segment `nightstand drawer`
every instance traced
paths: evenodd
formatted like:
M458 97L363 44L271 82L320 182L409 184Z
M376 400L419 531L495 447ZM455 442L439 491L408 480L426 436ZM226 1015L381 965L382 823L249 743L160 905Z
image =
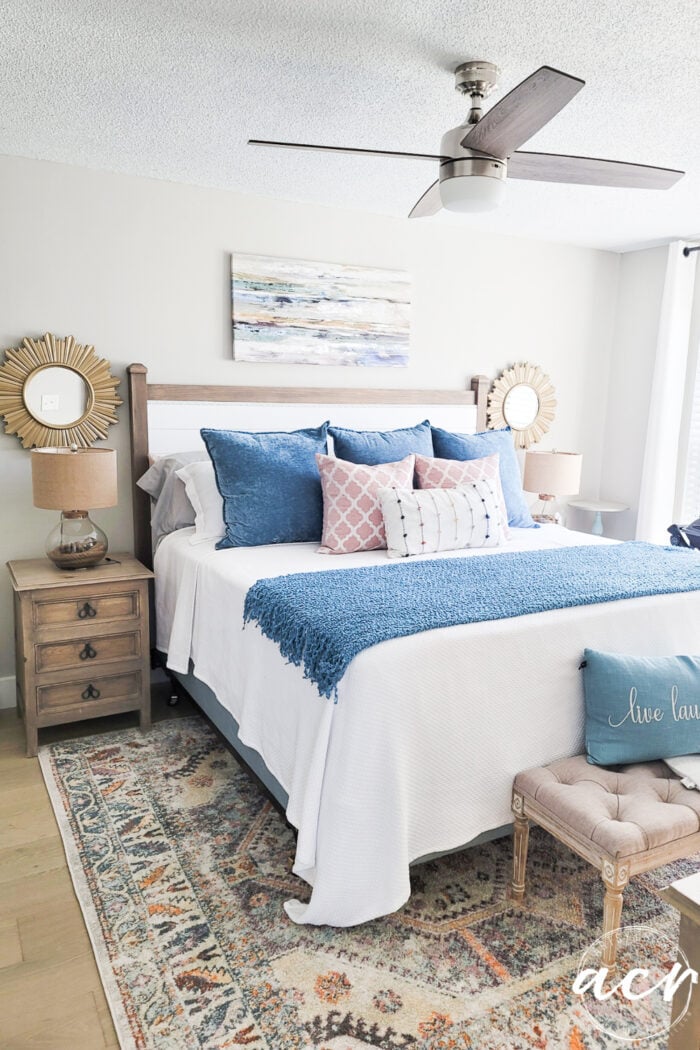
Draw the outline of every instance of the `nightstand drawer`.
M75 597L58 599L45 596L33 599L33 620L36 627L46 627L85 624L97 624L108 621L118 621L138 618L140 614L139 591L135 589L117 593L88 594L78 593Z
M87 704L103 705L108 703L133 701L136 707L142 694L142 670L135 670L131 672L116 675L91 677L87 675L81 680L37 688L37 705L39 714L78 707L82 708Z
M91 669L97 665L110 661L135 658L141 655L141 632L137 630L129 632L104 636L83 637L71 641L42 643L34 646L36 671L40 673L78 667Z

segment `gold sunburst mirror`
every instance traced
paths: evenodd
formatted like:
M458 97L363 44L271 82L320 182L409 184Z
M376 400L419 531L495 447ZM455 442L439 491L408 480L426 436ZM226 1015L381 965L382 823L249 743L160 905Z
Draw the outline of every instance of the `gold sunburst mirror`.
M117 421L116 408L123 402L115 395L119 380L111 375L109 362L97 356L93 346L77 343L72 335L61 339L47 332L41 339L24 338L21 346L5 350L5 361L0 367L0 414L4 417L6 433L16 434L24 447L90 447L98 440L106 438L109 426Z
M488 416L489 426L495 429L509 426L513 432L516 448L526 448L540 440L549 429L554 417L557 403L554 388L549 377L537 366L526 363L507 368L495 382L488 400Z

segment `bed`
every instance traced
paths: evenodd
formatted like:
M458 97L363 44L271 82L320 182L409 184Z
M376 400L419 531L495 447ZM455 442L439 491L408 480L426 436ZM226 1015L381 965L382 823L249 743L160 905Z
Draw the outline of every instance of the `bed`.
M252 623L243 628L243 605L248 589L259 580L286 574L328 571L338 567L336 559L317 555L317 543L214 550L214 542L192 546L187 528L165 537L156 551L156 641L169 666L237 752L278 800L298 833L294 871L313 887L309 902L287 901L285 910L294 922L348 926L397 910L410 896L409 864L508 830L512 779L518 771L581 752L583 743L583 704L579 665L584 647L662 654L695 650L700 613L700 593L666 594L431 630L375 645L356 656L338 686L337 704L323 698L299 668L285 662L276 645ZM332 415L343 425L405 425L430 412L441 425L472 431L483 425L485 382L478 378L466 392L319 391L148 385L144 366L131 366L129 373L134 480L146 470L150 455L192 448L200 426L271 427L273 419L293 428ZM554 548L609 542L554 526L511 530L508 551ZM149 500L136 488L134 525L137 556L150 561ZM342 555L343 567L381 565L384 551ZM479 558L490 552L476 549L439 556L445 558Z

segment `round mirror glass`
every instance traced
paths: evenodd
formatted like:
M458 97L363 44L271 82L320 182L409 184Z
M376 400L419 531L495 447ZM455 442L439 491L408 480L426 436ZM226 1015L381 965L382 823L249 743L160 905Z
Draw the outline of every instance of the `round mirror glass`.
M76 424L83 418L90 404L90 387L82 376L71 368L59 366L50 366L38 369L29 375L24 386L23 395L25 407L36 420L50 427L66 427Z
M531 426L536 418L539 410L539 398L534 388L524 383L518 383L507 392L503 401L503 415L508 425L515 430L524 430Z

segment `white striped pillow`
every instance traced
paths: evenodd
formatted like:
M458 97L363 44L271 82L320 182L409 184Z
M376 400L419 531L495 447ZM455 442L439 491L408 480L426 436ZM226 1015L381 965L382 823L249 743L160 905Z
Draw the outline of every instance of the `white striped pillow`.
M497 452L485 457L461 461L416 455L415 469L416 481L416 488L423 489L460 487L476 481L485 480L493 481L497 492L504 525L505 537L510 537L507 525L508 517L500 479L500 457Z
M389 557L398 558L473 547L499 546L506 540L504 519L500 504L500 495L493 481L483 479L455 488L414 490L402 489L384 489L379 492Z

